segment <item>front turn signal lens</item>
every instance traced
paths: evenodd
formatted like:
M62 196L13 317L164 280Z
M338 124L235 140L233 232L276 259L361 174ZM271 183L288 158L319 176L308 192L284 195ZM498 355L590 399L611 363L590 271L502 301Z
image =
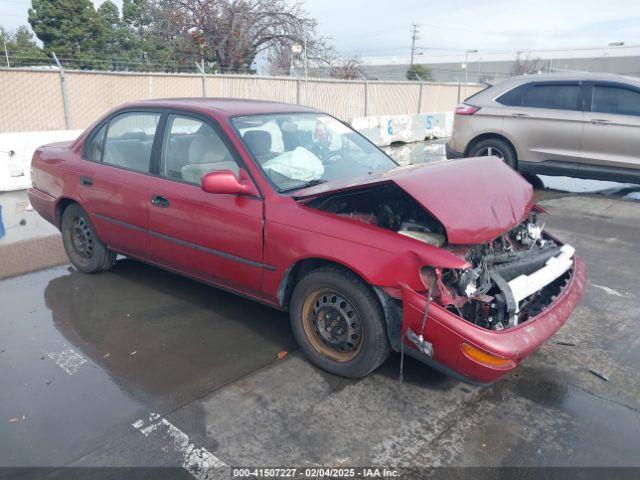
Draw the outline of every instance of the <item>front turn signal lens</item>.
M516 363L511 359L495 356L466 343L461 343L461 349L465 356L474 361L485 366L497 369L509 369L515 367Z

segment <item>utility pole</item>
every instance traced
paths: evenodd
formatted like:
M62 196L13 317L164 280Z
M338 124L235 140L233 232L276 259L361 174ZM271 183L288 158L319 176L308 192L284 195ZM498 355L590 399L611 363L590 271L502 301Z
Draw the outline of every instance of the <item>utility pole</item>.
M5 54L6 58L7 68L10 68L10 63L7 48L6 42L4 42L4 46Z
M412 24L412 39L410 63L410 67L413 67L416 47L415 45L417 40L419 39L419 31L420 25L418 24Z

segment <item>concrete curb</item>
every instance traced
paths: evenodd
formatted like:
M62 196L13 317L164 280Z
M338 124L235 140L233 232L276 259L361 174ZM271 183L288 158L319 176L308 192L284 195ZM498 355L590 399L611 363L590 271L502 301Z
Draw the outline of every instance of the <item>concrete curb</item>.
M64 264L69 262L68 258L64 249L60 234L34 238L4 245L0 245L0 279L11 277Z

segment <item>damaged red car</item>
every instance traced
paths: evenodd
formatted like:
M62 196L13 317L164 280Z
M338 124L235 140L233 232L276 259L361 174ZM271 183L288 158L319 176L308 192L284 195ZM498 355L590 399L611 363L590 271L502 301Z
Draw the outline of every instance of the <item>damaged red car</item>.
M485 385L500 379L556 332L567 320L582 294L586 279L585 267L572 248L544 231L530 185L497 158L488 157L401 167L361 135L333 117L303 106L227 99L176 99L137 102L115 109L86 130L76 141L39 147L33 158L30 200L37 212L60 229L71 264L84 273L108 271L115 263L117 254L133 257L290 312L293 334L310 360L323 369L347 377L362 377L377 368L392 351L402 351L437 369L468 382Z

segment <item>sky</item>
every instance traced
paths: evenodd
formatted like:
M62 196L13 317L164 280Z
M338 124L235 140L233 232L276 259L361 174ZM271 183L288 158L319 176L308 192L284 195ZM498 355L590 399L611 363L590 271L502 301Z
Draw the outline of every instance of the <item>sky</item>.
M624 42L628 45L640 43L640 0L395 0L304 0L306 8L319 24L318 33L330 38L333 46L345 56L408 56L411 43L411 24L420 24L420 38L416 43L426 55L474 49L482 52L604 46L612 42ZM31 0L0 0L0 24L11 29L27 23L27 10ZM102 0L93 0L97 6ZM116 4L121 5L121 0L115 0Z

